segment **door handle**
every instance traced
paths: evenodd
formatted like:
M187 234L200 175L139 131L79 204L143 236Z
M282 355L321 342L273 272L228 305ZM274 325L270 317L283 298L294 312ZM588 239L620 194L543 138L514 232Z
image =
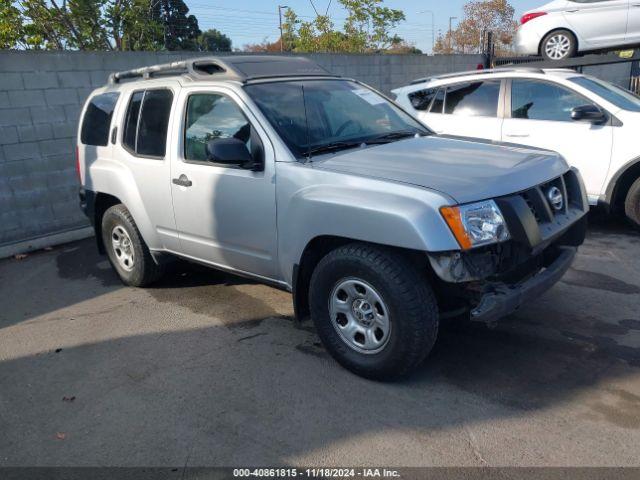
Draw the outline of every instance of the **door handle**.
M182 174L179 178L174 178L172 181L173 184L184 187L191 187L193 183L188 178L186 175Z
M526 138L530 136L530 135L525 133L523 134L518 134L512 133L514 134L506 134L507 137L514 138Z
M579 9L574 9L570 10L566 10L565 13L575 13L579 11Z

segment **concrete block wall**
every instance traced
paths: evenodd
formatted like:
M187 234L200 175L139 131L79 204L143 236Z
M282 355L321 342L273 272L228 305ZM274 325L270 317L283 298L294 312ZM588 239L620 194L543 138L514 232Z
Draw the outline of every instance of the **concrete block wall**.
M78 119L81 108L91 90L105 83L110 72L203 55L192 52L34 52L0 51L0 257L47 245L48 238L52 241L75 238L74 232L87 232L88 223L78 206L74 151ZM483 59L478 55L433 56L415 55L349 55L315 54L308 56L332 72L363 81L386 93L419 77L475 68Z

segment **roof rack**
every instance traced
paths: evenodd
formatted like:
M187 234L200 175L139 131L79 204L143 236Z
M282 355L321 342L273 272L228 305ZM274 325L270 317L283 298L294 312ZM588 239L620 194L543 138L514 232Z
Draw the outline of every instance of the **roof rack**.
M245 83L252 80L272 78L320 76L325 77L338 77L307 58L302 57L267 55L239 55L224 57L202 57L145 67L113 73L109 76L109 84L116 84L123 80L136 78L147 79L159 76L186 75L195 80L213 79L222 80L232 80Z
M507 67L503 68L498 68L466 71L421 78L415 80L410 83L412 85L428 81L467 76L496 73L509 72L524 72L545 74L544 70L540 68L528 67Z

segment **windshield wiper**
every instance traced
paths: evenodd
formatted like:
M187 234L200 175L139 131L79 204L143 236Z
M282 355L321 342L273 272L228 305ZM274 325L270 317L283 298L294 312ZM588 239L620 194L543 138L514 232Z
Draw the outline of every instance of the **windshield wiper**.
M378 144L389 143L393 141L405 138L412 137L423 134L422 132L415 130L416 131L406 130L392 132L376 136L366 140L365 141L366 144Z
M341 150L358 147L362 146L364 142L359 141L357 142L335 142L320 146L309 149L308 153L309 157L317 154L328 153Z

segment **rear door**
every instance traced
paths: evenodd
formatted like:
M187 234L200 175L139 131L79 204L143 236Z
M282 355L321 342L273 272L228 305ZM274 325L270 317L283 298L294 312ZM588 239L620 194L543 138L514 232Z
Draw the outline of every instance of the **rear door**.
M501 137L502 120L501 103L501 80L489 80L474 82L466 82L442 87L437 90L433 89L421 93L425 100L431 96L431 101L427 109L418 112L418 118L437 133L460 136L472 137L499 141ZM418 104L415 91L412 100L412 104Z
M551 82L531 79L513 79L507 89L510 94L510 105L503 125L503 141L536 147L558 152L572 165L580 170L588 193L592 198L599 195L606 176L611 158L613 135L613 127L609 125L597 125L590 123L572 121L571 110L577 106L594 105L591 101L576 92L565 87Z
M565 19L580 39L582 47L603 47L619 45L624 43L627 35L627 20L629 9L629 0L569 0L564 13Z
M115 127L114 134L120 135L120 141L114 147L114 154L126 167L135 183L130 190L137 192L142 209L147 214L160 244L153 247L173 250L177 248L179 240L177 236L171 201L171 191L169 186L170 166L167 155L171 138L169 134L172 117L172 106L175 100L177 85L170 86L143 88L127 91L127 97L124 103L126 107L121 117L121 124Z

